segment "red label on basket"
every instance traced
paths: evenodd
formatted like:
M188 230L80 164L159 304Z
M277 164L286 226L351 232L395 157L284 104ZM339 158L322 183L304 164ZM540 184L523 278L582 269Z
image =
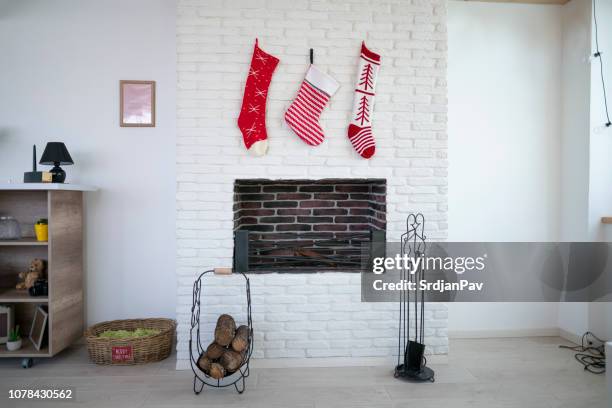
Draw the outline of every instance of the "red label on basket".
M129 362L133 360L133 350L132 346L113 346L112 349L112 362Z

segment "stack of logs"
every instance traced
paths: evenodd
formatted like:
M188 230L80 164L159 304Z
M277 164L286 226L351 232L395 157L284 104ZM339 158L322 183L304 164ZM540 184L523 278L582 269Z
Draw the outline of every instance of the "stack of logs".
M210 344L205 352L201 354L197 362L198 367L206 374L216 379L220 379L234 372L240 368L244 360L249 347L249 327L245 325L236 328L235 320L229 314L223 314L218 318L214 336L214 341Z

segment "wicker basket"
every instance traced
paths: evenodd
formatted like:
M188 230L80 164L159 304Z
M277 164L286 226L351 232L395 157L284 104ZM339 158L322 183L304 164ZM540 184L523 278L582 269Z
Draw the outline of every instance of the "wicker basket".
M175 320L156 318L154 319L142 319L116 320L99 323L89 328L84 334L86 339L89 356L92 362L103 365L130 365L143 364L162 360L168 357L171 351L176 325ZM155 329L162 331L159 334L131 339L113 339L99 338L98 335L107 330L134 330L138 328Z

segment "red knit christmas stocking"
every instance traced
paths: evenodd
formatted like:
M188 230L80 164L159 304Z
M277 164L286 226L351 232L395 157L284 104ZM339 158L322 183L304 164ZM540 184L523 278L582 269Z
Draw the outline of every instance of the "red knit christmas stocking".
M238 120L238 125L243 135L244 143L248 151L258 156L264 155L267 151L268 147L267 133L265 120L266 110L267 94L273 73L279 61L279 59L266 53L259 48L257 38L256 40L249 72L247 78L241 111Z
M291 129L305 142L310 145L315 146L319 145L324 139L323 131L319 123L319 118L327 103L339 87L339 83L330 76L317 68L313 65L311 65L301 86L295 99L290 106L285 115L285 120Z
M371 129L372 117L374 105L376 81L381 61L380 55L374 53L366 48L365 43L362 42L358 79L355 91L354 105L351 122L348 128L348 137L357 153L367 159L373 156L375 151L375 143Z

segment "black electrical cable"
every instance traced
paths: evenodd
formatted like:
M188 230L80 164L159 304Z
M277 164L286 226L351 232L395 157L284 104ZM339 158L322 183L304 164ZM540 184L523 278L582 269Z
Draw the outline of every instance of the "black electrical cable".
M570 346L560 345L559 348L568 349L577 352L575 355L575 359L584 366L584 370L588 371L595 374L602 374L606 372L605 342L597 337L591 332L585 332L582 337L580 346ZM599 345L595 346L595 342L599 343Z
M599 59L600 67L600 72L603 92L605 112L607 121L605 124L606 128L612 126L612 121L611 123L608 107L604 74L603 60L602 55L599 48L598 35L597 15L596 10L596 0L592 0L593 13L593 17L595 32L595 41L596 51L593 56Z

